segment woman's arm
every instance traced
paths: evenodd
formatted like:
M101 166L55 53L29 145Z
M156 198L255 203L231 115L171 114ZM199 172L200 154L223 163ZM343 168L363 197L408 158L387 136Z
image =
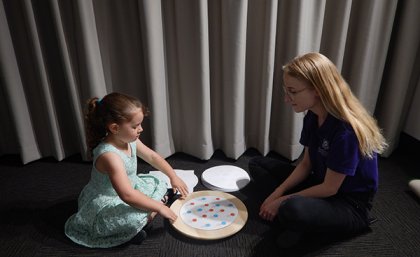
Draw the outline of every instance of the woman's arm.
M274 194L275 198L277 198L283 196L286 191L292 188L301 182L306 178L309 176L311 169L311 164L309 156L308 148L306 147L305 146L304 155L302 159L298 164L296 167L286 180L276 188L272 195Z
M288 196L295 195L299 195L309 197L314 197L323 198L335 195L338 191L344 180L346 176L347 175L332 170L328 168L323 182L322 183L308 188L290 195Z
M276 191L278 190L277 197L273 197L270 201L269 199L271 196L265 200L262 206L261 206L259 215L264 219L272 221L277 214L280 204L285 200L294 195L298 195L302 196L311 197L323 198L335 195L338 191L346 176L345 174L339 173L328 168L323 182L322 183L305 189L298 192L286 195L282 194L289 189L289 186L294 186L293 182L298 181L299 175L294 178L292 176L295 171L288 177L289 182L284 185L284 189L280 186Z
M323 183L316 185L295 193L289 195L287 196L298 195L310 197L328 197L336 194L338 191L346 176L346 175L335 171L328 168ZM307 148L305 148L305 152L303 160L301 161L292 173L275 191L281 196L288 190L296 185L305 179L309 175L311 168L309 156Z
M278 212L278 208L283 200L287 199L290 196L284 196L284 193L291 188L303 181L310 174L311 168L311 164L309 156L308 148L305 146L304 155L302 159L293 171L285 181L276 188L270 196L266 198L262 205L261 204L259 215L264 219L269 220L273 220L275 216L276 216Z
M180 192L183 197L187 196L189 192L188 193L188 188L184 181L178 177L173 169L166 160L157 153L145 145L137 138L136 145L137 151L137 155L155 168L165 173L169 177L172 187Z
M127 175L123 162L119 156L114 153L109 152L105 153L98 157L95 164L97 169L103 173L106 173L109 177L113 187L117 193L120 198L126 203L131 206L142 210L156 212L169 219L172 221L176 220L177 216L166 206L159 201L157 201L149 197L138 190L134 189Z

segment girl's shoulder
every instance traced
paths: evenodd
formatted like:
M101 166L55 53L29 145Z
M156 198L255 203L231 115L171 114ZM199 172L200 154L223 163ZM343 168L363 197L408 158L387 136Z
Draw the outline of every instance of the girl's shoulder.
M94 164L98 158L99 157L106 153L114 153L119 156L121 157L120 155L120 151L111 144L110 144L104 142L100 142L97 147L93 149L93 158Z
M93 155L94 159L103 154L108 152L112 152L117 154L120 155L123 153L111 144L104 142L100 142L97 147L93 149ZM136 141L129 143L131 150L132 156L135 156L136 154Z
M112 145L104 142L100 142L93 150L93 153L94 157L100 156L102 154L108 152L116 152L117 149Z

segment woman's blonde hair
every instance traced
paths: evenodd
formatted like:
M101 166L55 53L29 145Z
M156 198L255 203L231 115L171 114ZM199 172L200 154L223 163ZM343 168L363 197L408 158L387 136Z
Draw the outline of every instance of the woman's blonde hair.
M348 122L352 127L358 139L360 152L366 157L372 158L374 153L381 153L386 149L387 144L378 126L376 121L367 111L360 102L353 94L350 88L333 63L326 57L319 53L308 53L304 55L296 57L283 67L284 72L293 77L307 81L313 86L318 93L322 102L328 113L341 120Z

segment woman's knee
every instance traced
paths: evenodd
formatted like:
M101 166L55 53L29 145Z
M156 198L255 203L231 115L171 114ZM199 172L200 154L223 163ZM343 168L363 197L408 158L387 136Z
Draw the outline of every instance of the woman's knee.
M279 222L282 223L289 223L300 222L306 218L304 218L308 213L308 208L305 207L305 197L299 196L293 196L283 202L279 208L278 217Z
M261 157L263 156L259 157L255 157L249 160L249 161L248 165L250 169L256 167L262 168L261 162L262 163L265 157Z
M265 170L261 164L263 160L261 160L265 157L256 157L252 159L251 159L248 164L249 170L251 177L255 180L261 180L258 178L262 177L266 177L268 174L267 170Z

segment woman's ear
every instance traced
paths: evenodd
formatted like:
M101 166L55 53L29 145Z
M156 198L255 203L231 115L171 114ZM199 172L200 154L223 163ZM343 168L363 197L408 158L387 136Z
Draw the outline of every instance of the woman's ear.
M112 123L108 125L108 128L110 132L111 133L115 135L116 134L119 132L119 125L115 123Z

